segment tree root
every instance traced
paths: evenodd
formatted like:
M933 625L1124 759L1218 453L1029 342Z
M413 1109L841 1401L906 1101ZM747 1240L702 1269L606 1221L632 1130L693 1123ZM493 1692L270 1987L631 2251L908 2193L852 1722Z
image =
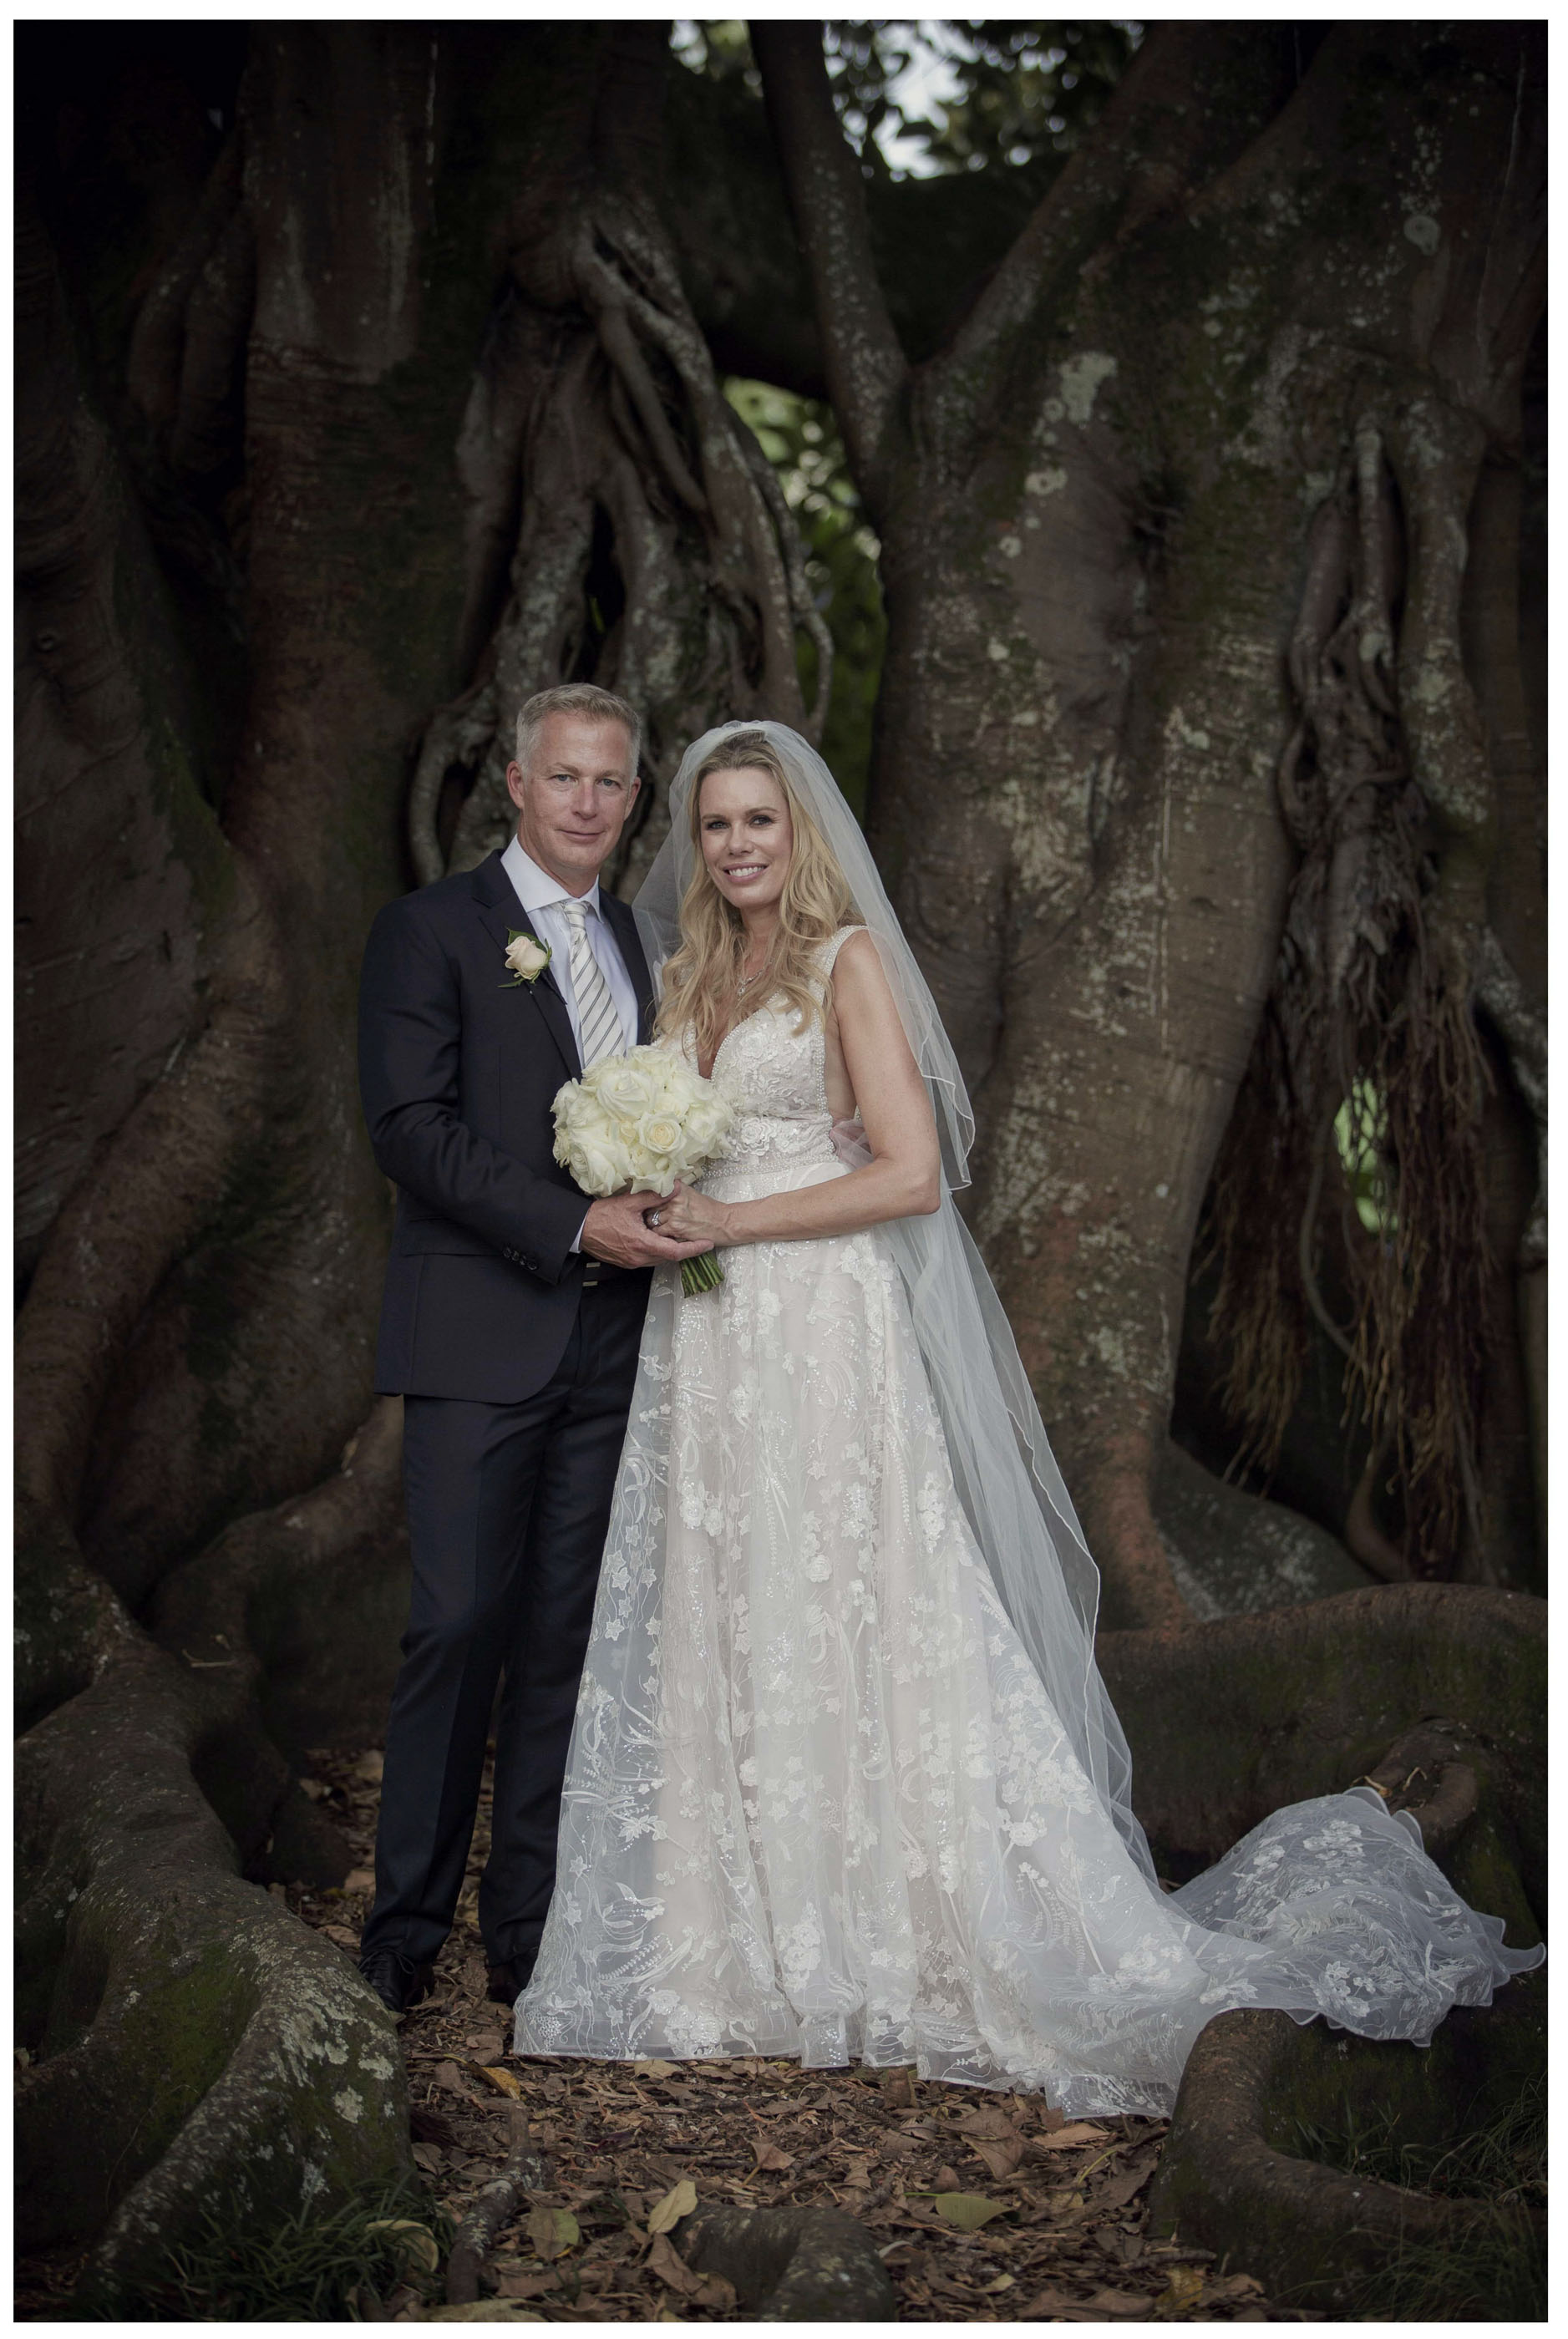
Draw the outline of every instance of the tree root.
M888 2273L866 2229L845 2213L833 2209L784 2207L761 2209L717 2209L695 2216L680 2228L681 2253L692 2270L728 2279L756 2320L818 2322L892 2320L895 2314L894 2295Z
M1347 1592L1316 1603L1185 1628L1102 1633L1097 1645L1100 1667L1130 1743L1135 1806L1159 1855L1183 1877L1210 1863L1272 1811L1289 1801L1340 1791L1400 1756L1421 1717L1455 1716L1425 1726L1445 1733L1476 1775L1483 1807L1457 1831L1433 1845L1434 1855L1470 1902L1504 1919L1515 1946L1539 1939L1545 1882L1544 1720L1544 1602L1480 1586L1408 1584Z
M37 2059L25 2074L18 2117L25 2182L20 2216L25 2242L36 2247L103 2232L84 2275L84 2301L116 2315L155 2289L166 2251L195 2237L205 2217L266 2222L378 2180L411 2179L406 2080L392 2021L347 1959L237 1871L242 1862L340 1881L348 1851L298 1789L274 1736L330 1734L332 1685L291 1663L291 1620L349 1600L363 1609L366 1581L400 1592L400 1523L396 1519L401 1406L384 1400L348 1447L341 1470L304 1496L241 1523L170 1580L159 1600L160 1650L132 1623L112 1594L48 1549L33 1572L57 1609L79 1575L81 1628L68 1648L74 1675L34 1682L33 1698L68 1693L20 1742L19 2033ZM361 1702L381 1702L397 1628L373 1617L374 1680ZM48 1643L62 1674L60 1623Z
M508 2158L498 2176L484 2186L459 2226L446 2270L446 2297L449 2304L468 2304L478 2300L480 2268L499 2232L517 2212L528 2192L541 2189L547 2180L547 2160L537 2145L530 2124L521 2107L514 2107L510 2115L510 2146Z
M39 2060L25 2075L18 2109L18 2161L26 2173L18 2218L25 2245L39 2246L101 2232L78 2296L89 2312L122 2316L158 2285L167 2252L196 2238L204 2220L281 2217L374 2180L412 2180L406 2081L391 2018L348 1963L270 1896L238 1879L234 1849L191 1773L203 1715L172 1660L136 1636L84 1693L51 1714L19 1743L17 1763L24 1887L19 1914L20 2030Z
M1301 2026L1281 2011L1229 2013L1207 2027L1189 2058L1151 2197L1150 2230L1215 2250L1282 2301L1342 2312L1353 2306L1358 2287L1403 2251L1462 2246L1467 2236L1495 2227L1496 2210L1485 2201L1433 2197L1310 2157L1312 2136L1356 2131L1431 2151L1452 2146L1513 2107L1544 2074L1544 1978L1516 1979L1492 2008L1455 2008L1426 2049L1329 2034L1322 2024ZM1477 1817L1489 1749L1454 1724L1435 1718L1403 1733L1364 1781L1417 1819L1429 1854L1449 1855Z
M1345 1524L1345 1541L1351 1553L1367 1570L1386 1582L1409 1581L1414 1573L1402 1553L1378 1527L1372 1507L1372 1493L1386 1457L1376 1446L1370 1451L1351 1495Z
M1156 1459L1152 1488L1153 1509L1178 1585L1196 1618L1203 1622L1317 1599L1366 1585L1367 1574L1353 1554L1326 1529L1283 1503L1252 1495L1204 1467L1184 1448L1169 1438Z
M1207 2026L1189 2058L1151 2195L1149 2232L1209 2249L1261 2282L1271 2298L1334 2313L1353 2308L1358 2287L1404 2252L1435 2245L1453 2246L1494 2224L1497 2212L1485 2201L1431 2196L1302 2156L1314 2128L1335 2135L1352 2122L1419 2147L1439 2148L1487 2124L1517 2100L1544 2067L1544 1978L1533 1975L1512 1981L1491 2008L1455 2008L1426 2049L1336 2036L1317 2023L1304 2028L1279 2011L1228 2013ZM1520 2239L1527 2239L1530 2213L1520 2213Z
M308 1493L239 1520L208 1547L172 1572L157 1589L149 1617L156 1639L198 1674L211 1703L202 1782L246 1853L251 1848L242 1800L208 1772L224 1734L255 1740L261 1722L271 1745L297 1764L313 1744L361 1744L378 1736L392 1685L406 1592L406 1536L400 1490L402 1400L380 1399L344 1451L340 1469Z
M1411 1811L1420 1824L1424 1844L1429 1854L1452 1844L1478 1811L1480 1793L1475 1767L1463 1758L1468 1751L1465 1733L1455 1724L1435 1718L1403 1734L1379 1765L1365 1780L1379 1792L1391 1810Z

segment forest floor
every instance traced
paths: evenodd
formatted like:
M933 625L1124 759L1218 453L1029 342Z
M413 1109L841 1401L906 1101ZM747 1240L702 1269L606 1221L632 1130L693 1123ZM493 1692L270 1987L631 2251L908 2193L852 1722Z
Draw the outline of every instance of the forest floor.
M507 2158L512 2107L526 2111L549 2176L498 2236L481 2287L518 2305L519 2321L746 2321L727 2284L689 2273L666 2234L649 2237L647 2214L685 2180L702 2206L840 2206L869 2228L893 2283L901 2321L1320 2321L1323 2315L1271 2303L1253 2278L1216 2265L1209 2252L1151 2241L1147 2231L1147 2193L1166 2132L1164 2122L1122 2117L1068 2124L1040 2098L920 2082L911 2071L808 2070L778 2059L616 2065L512 2056L508 2010L486 2000L487 1962L473 1918L489 1826L488 1770L458 1919L428 1999L399 2026L411 2088L413 2150L429 2193L456 2222ZM357 1863L342 1889L269 1888L350 1958L369 1909L381 1762L374 1750L358 1757L319 1752L305 1784L349 1841ZM18 2266L17 2319L59 2316L77 2257ZM427 2310L411 2289L381 2303L388 2319L423 2320Z
M528 2205L570 2211L583 2239L556 2259L543 2257L522 2216L501 2235L489 2265L498 2296L526 2302L546 2320L745 2320L744 2311L686 2272L676 2250L646 2234L646 2213L684 2179L707 2205L841 2206L870 2228L892 2278L902 2321L1323 2320L1267 2302L1255 2280L1218 2267L1207 2252L1153 2244L1147 2235L1146 2196L1166 2124L1124 2117L1067 2125L1037 2097L999 2096L917 2080L912 2072L810 2071L776 2060L616 2065L512 2057L508 2010L486 2001L487 1962L473 1916L489 1829L488 1770L464 1892L431 1999L402 2018L401 2034L410 2079L415 2154L430 2190L456 2219L506 2158L510 2106L520 2102L547 2157L552 2184ZM360 1862L340 1893L288 1892L297 1912L352 1955L369 1904L381 1760L372 1752L358 1759L319 1755L311 1789L348 1839ZM936 2205L946 2195L990 2205L979 2229L964 2231Z

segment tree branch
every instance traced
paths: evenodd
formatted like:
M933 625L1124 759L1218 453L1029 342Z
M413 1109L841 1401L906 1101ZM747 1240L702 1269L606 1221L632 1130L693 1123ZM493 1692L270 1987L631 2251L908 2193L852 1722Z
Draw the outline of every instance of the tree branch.
M873 263L860 169L836 122L816 24L756 21L750 31L807 268L823 344L829 390L844 436L851 466L873 510L880 500L882 445L908 370Z
M1218 135L1222 158L1262 123L1234 105L1230 85L1237 73L1257 79L1260 40L1272 40L1272 27L1249 22L1221 24L1164 24L1152 32L1115 91L1099 123L1057 178L965 321L942 361L944 370L981 368L999 340L1037 312L1053 275L1068 268L1076 271L1112 237L1119 242L1182 198L1201 163L1212 173ZM1228 130L1216 122L1223 93L1232 100Z

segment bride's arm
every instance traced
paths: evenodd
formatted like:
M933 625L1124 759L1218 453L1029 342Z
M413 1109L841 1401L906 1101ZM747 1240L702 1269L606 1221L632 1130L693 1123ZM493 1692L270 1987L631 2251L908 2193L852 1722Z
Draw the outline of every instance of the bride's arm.
M842 945L832 976L833 1002L843 1059L873 1159L865 1167L817 1186L743 1203L725 1204L686 1189L660 1207L660 1232L683 1241L704 1239L717 1247L845 1234L897 1218L932 1212L940 1202L939 1147L930 1100L871 936L863 931Z

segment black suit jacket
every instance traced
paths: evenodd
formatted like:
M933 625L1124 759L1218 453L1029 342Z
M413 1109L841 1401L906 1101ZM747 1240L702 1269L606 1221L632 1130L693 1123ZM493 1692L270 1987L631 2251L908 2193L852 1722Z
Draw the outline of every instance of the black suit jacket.
M504 961L509 932L532 932L498 855L386 905L374 921L364 956L360 999L360 1073L362 1101L376 1161L399 1189L379 1334L377 1391L516 1403L537 1392L559 1363L577 1307L584 1260L570 1248L590 1200L553 1158L553 1097L581 1069L566 1001L552 966L532 982L514 984ZM606 893L600 898L639 1002L639 1041L652 1031L652 983L630 908Z

